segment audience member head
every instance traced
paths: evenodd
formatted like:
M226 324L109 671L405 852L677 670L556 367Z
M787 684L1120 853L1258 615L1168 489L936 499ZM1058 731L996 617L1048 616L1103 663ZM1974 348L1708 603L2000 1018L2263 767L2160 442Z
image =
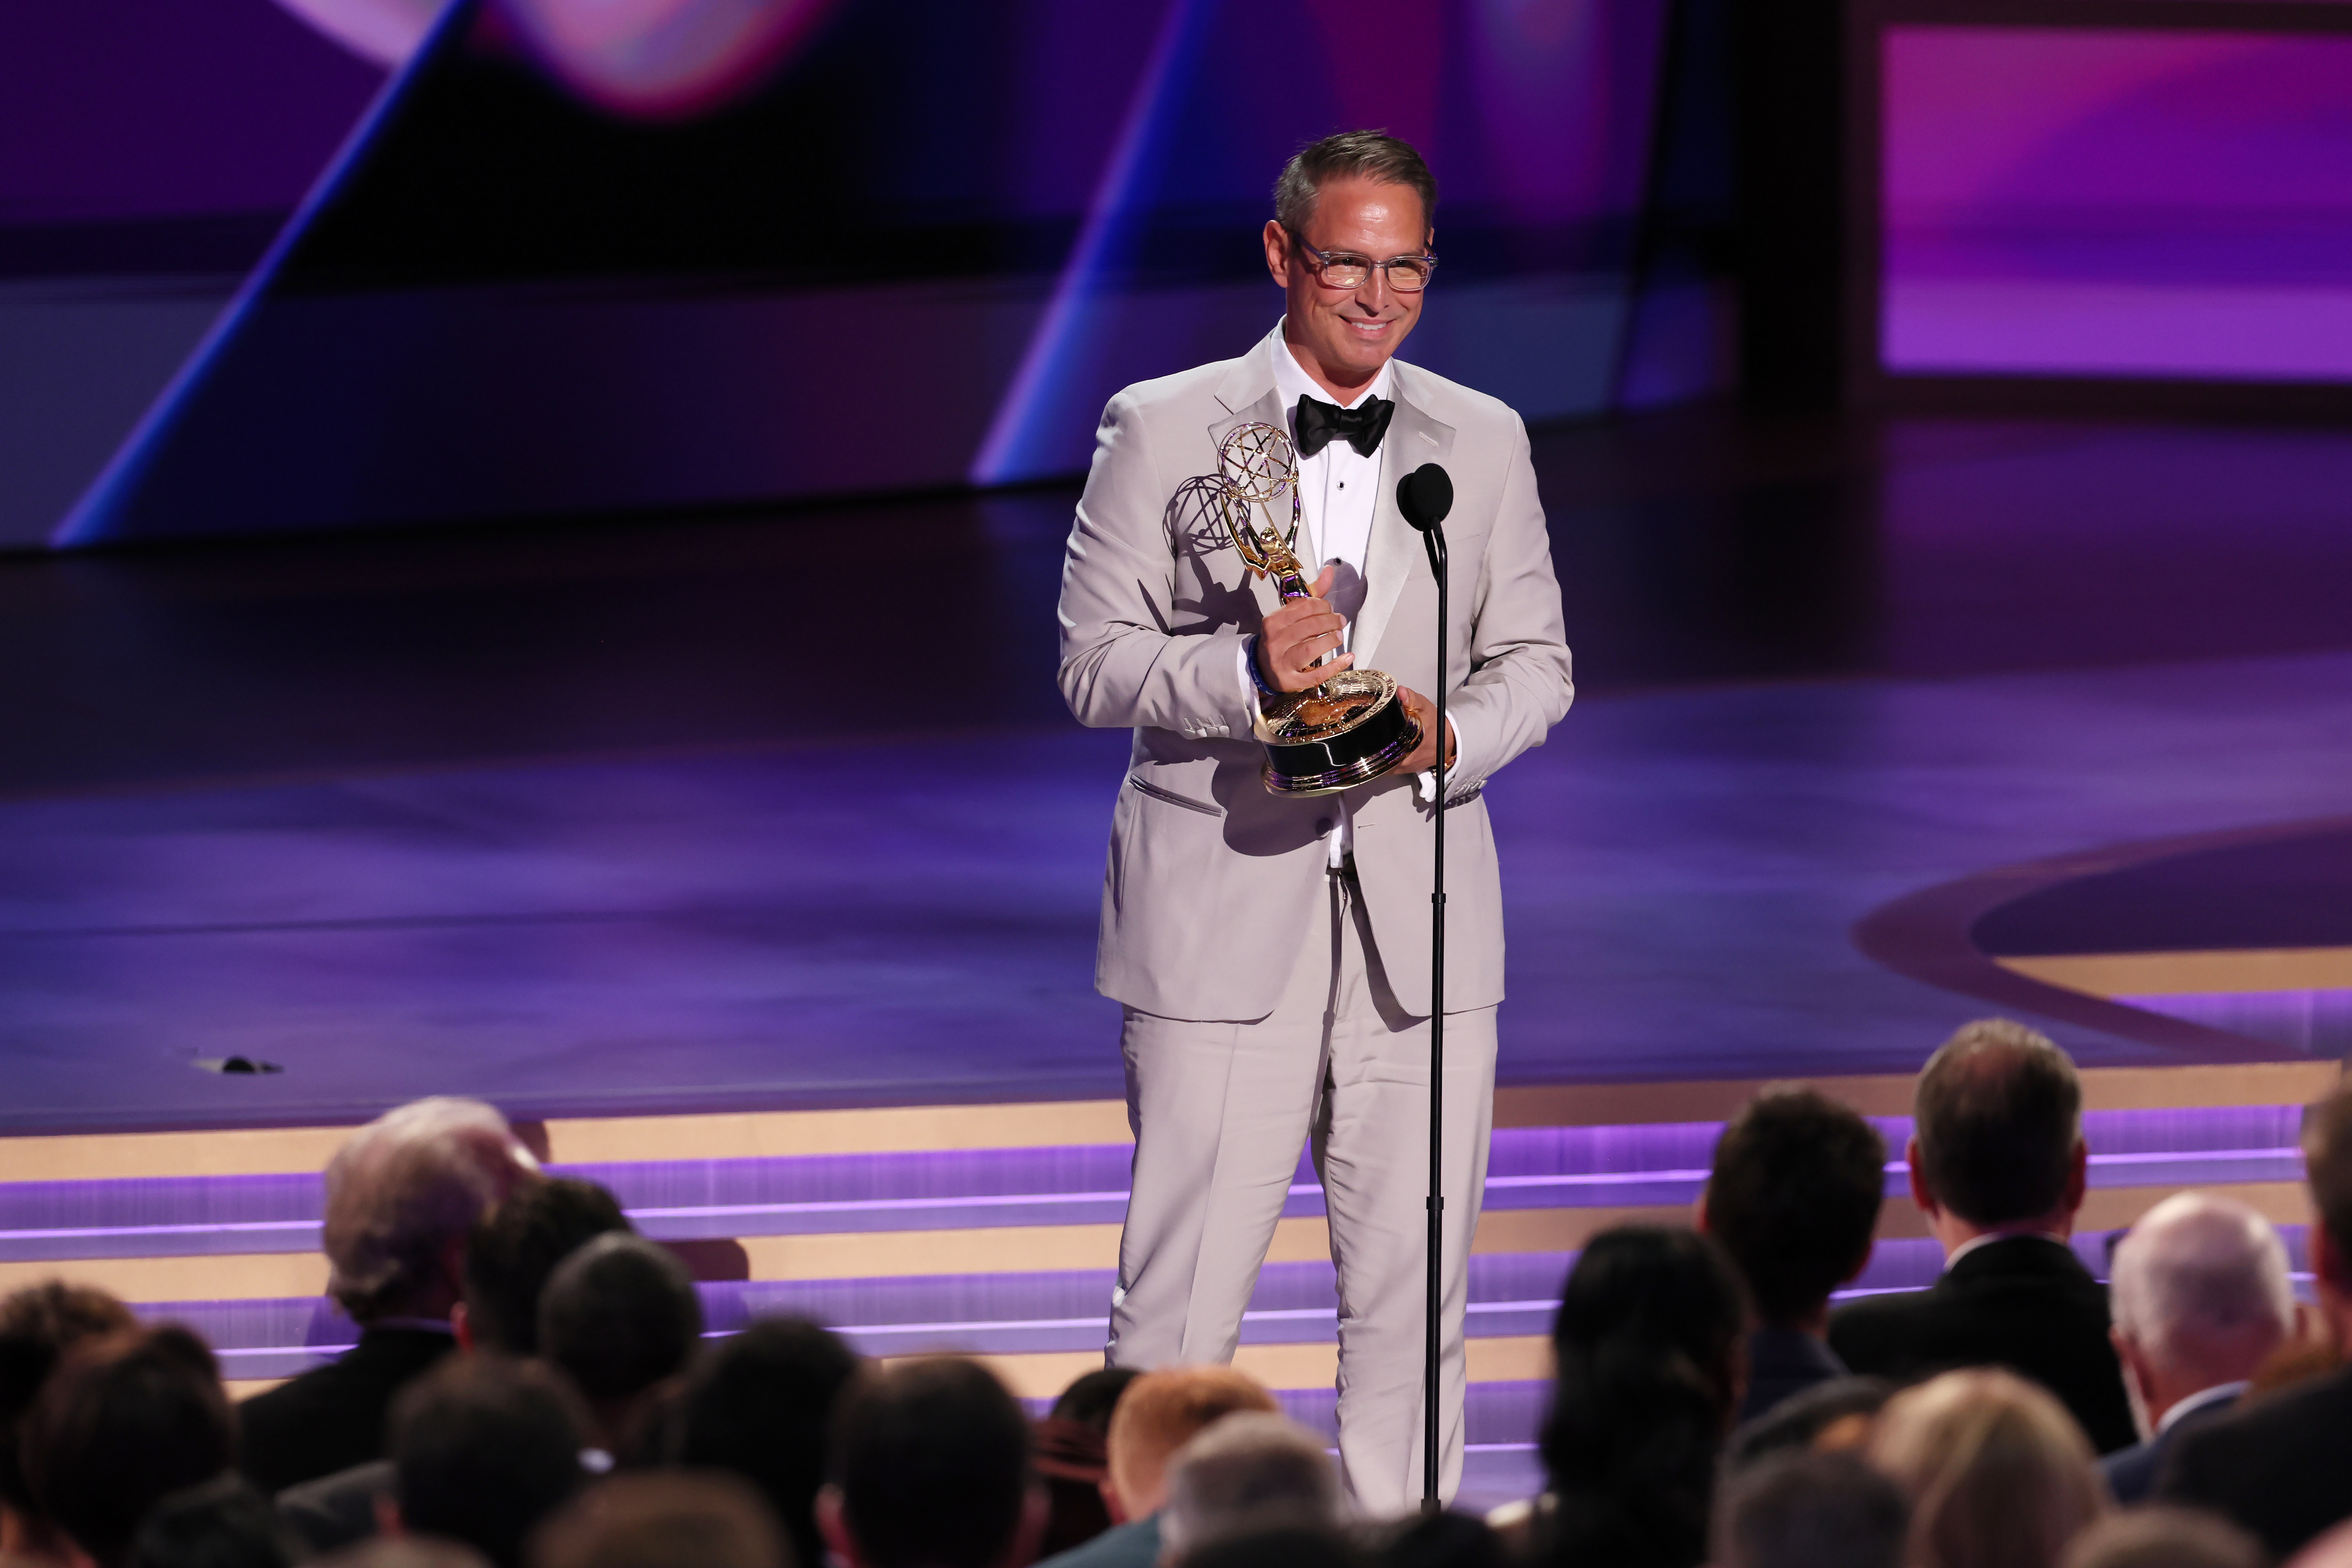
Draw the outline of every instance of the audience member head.
M478 1551L458 1542L435 1538L374 1536L308 1561L308 1568L491 1568L487 1560Z
M129 1568L290 1568L303 1555L299 1542L292 1535L269 1500L241 1477L231 1474L163 1498L150 1510L134 1538L128 1555Z
M1144 1374L1139 1368L1108 1366L1084 1373L1065 1388L1049 1411L1049 1419L1074 1421L1106 1436L1115 1411L1129 1386Z
M1553 1408L1541 1442L1555 1502L1544 1524L1548 1555L1563 1563L1611 1562L1656 1568L1688 1568L1704 1561L1717 1457L1743 1397L1746 1310L1742 1283L1722 1247L1698 1232L1664 1227L1623 1226L1595 1236L1568 1277L1552 1335L1557 1373Z
M1119 1396L1141 1373L1134 1368L1101 1367L1082 1374L1065 1389L1034 1432L1035 1465L1049 1499L1048 1524L1039 1549L1041 1560L1075 1547L1104 1532L1114 1522L1108 1501L1107 1430Z
M1908 1560L1913 1568L2056 1568L2074 1539L2113 1506L2086 1437L2062 1404L2041 1387L2005 1371L1979 1369L1948 1373L1895 1395L1878 1417L1867 1451L1870 1461L1901 1485L1913 1509Z
M1770 1327L1817 1331L1824 1325L1831 1292L1857 1276L1868 1261L1885 1185L1885 1146L1876 1131L1859 1113L1807 1088L1776 1088L1750 1101L1727 1127L1717 1146L1702 1208L1703 1228L1722 1244L1745 1279L1759 1321Z
M83 1342L136 1328L136 1320L126 1305L100 1289L54 1279L19 1289L0 1301L0 1555L16 1558L61 1556L63 1548L34 1506L19 1447L21 1424L45 1384L66 1355Z
M1365 1554L1345 1536L1336 1530L1291 1526L1243 1534L1203 1544L1182 1557L1183 1568L1369 1568Z
M520 1356L538 1353L538 1309L549 1279L572 1252L601 1235L632 1229L616 1199L606 1188L578 1178L562 1177L522 1182L485 1215L467 1243L463 1266L464 1312L458 1323L467 1345Z
M2178 1402L2208 1388L2247 1381L2294 1328L2295 1308L2284 1245L2266 1219L2241 1202L2210 1194L2183 1192L2161 1202L2135 1225L2115 1250L2112 1273L2113 1335L2137 1412L2148 1430Z
M176 1325L131 1330L82 1342L67 1355L37 1400L22 1431L28 1479L38 1512L102 1568L121 1564L142 1520L161 1498L222 1475L234 1461L234 1421L212 1352L195 1335Z
M2071 1058L2045 1036L2021 1024L1997 1018L1969 1023L1936 1051L1921 1072L1915 1093L1915 1131L1906 1152L1913 1196L1948 1253L1979 1233L2032 1229L2067 1235L2085 1190L2086 1148L2081 1132L2082 1085Z
M583 1493L550 1520L531 1542L529 1558L531 1568L797 1568L774 1519L756 1490L739 1478L726 1475L648 1472L615 1476Z
M1216 1542L1276 1530L1339 1531L1349 1519L1337 1472L1320 1436L1277 1414L1243 1412L1215 1422L1179 1450L1168 1469L1166 1506L1160 1519L1163 1548L1171 1559L1190 1561L1192 1552Z
M694 1367L674 1413L671 1459L685 1467L733 1472L758 1488L785 1531L798 1565L820 1568L824 1550L814 1519L814 1498L824 1479L826 1437L835 1405L859 1367L858 1357L835 1333L804 1320L781 1317L761 1320L719 1343Z
M2352 1344L2352 1083L2347 1083L2307 1110L2302 1139L2307 1180L2319 1223L2309 1233L2310 1254L2321 1304L2339 1344Z
M2158 1505L2135 1509L2100 1520L2078 1536L2063 1559L2063 1568L2265 1568L2268 1557L2259 1542L2222 1518L2202 1510Z
M704 1322L698 1296L686 1267L668 1250L631 1232L601 1235L577 1249L556 1268L541 1300L539 1329L541 1354L568 1375L589 1404L599 1445L617 1456L631 1451L646 1415L672 1379L685 1370L698 1347Z
M1793 1394L1734 1431L1727 1447L1727 1464L1736 1470L1772 1455L1793 1450L1845 1451L1864 1446L1877 1415L1898 1390L1894 1382L1877 1377L1851 1375L1830 1379Z
M586 1418L573 1392L546 1365L493 1355L448 1357L403 1392L393 1406L389 1442L400 1533L456 1539L481 1552L497 1568L519 1568L530 1531L581 1489L586 1479L580 1458L585 1440Z
M1280 1408L1270 1393L1251 1375L1227 1365L1170 1366L1141 1374L1129 1387L1111 1415L1107 1440L1108 1482L1105 1497L1115 1518L1123 1522L1144 1519L1166 1505L1168 1468L1178 1452L1217 1421L1240 1413L1274 1414Z
M483 1215L537 1168L498 1110L478 1100L436 1097L406 1104L358 1130L338 1151L325 1170L324 1250L331 1267L328 1290L353 1321L363 1325L388 1317L446 1318L460 1299L463 1253L467 1237Z
M1046 1504L1033 1472L1028 1419L1010 1393L983 1366L957 1357L934 1357L863 1370L842 1396L829 1445L828 1482L818 1499L818 1521L828 1543L852 1568L1003 1568L1029 1562L1044 1529Z
M1502 1534L1478 1515L1447 1510L1431 1513L1414 1513L1384 1527L1373 1526L1366 1534L1370 1556L1379 1568L1512 1568L1516 1558Z
M1740 1470L1727 1480L1718 1506L1713 1568L1903 1568L1909 1518L1909 1506L1899 1486L1853 1455L1792 1449L1776 1453Z

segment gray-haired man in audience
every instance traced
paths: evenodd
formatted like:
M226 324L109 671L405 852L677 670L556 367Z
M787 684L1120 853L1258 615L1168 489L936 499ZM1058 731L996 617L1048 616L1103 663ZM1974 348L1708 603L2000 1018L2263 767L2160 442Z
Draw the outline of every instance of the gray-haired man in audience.
M2267 1219L2242 1203L2210 1194L2184 1192L2164 1201L2139 1220L2116 1247L2111 1286L2113 1337L2146 1440L2104 1459L2103 1467L2118 1500L2129 1505L2146 1499L2153 1489L2168 1441L2183 1425L2219 1416L2236 1402L2254 1371L2292 1331L2295 1311L2285 1247Z
M1281 1415L1244 1413L1223 1417L1180 1450L1169 1471L1166 1506L1162 1515L1163 1563L1178 1563L1188 1553L1220 1542L1272 1530L1339 1530L1349 1517L1336 1469L1320 1436Z
M328 1291L362 1331L358 1345L342 1358L245 1402L239 1408L239 1467L264 1492L275 1492L381 1457L388 1414L395 1394L455 1347L450 1314L462 1297L462 1258L468 1237L487 1211L537 1169L497 1110L470 1099L433 1098L406 1104L358 1130L340 1148L326 1170L323 1249L331 1266Z

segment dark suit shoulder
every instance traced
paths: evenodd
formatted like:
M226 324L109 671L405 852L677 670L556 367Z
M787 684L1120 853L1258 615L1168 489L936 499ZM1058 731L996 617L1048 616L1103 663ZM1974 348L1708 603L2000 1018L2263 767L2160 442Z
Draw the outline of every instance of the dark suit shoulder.
M1160 1557L1162 1542L1159 1515L1154 1515L1117 1527L1055 1556L1045 1560L1038 1568L1152 1568Z
M237 1407L239 1468L264 1492L270 1493L380 1458L388 1407L400 1388L455 1348L451 1336L418 1330L374 1330L363 1333L358 1345L341 1358L242 1402Z
M2042 1384L2066 1405L2102 1453L2131 1447L2138 1437L2108 1333L2109 1319L2104 1289L2066 1247L2046 1238L2019 1236L1990 1243L1965 1255L1929 1289L1854 1302L1832 1317L1830 1346L1858 1373L1906 1380L1959 1367L2000 1365Z
M376 1535L378 1499L394 1494L397 1475L390 1460L378 1459L291 1487L279 1493L276 1500L279 1517L298 1532L315 1554L323 1554Z
M2242 1402L2226 1415L2181 1435L2176 1463L2185 1469L2235 1458L2242 1467L2256 1468L2267 1462L2259 1452L2270 1447L2295 1447L2312 1435L2339 1432L2352 1437L2352 1369L2347 1369Z
M2341 1455L2352 1439L2352 1369L2345 1369L2301 1384L2242 1402L2226 1415L2179 1431L2159 1469L2155 1494L2163 1499L2200 1504L2225 1513L2261 1537L2275 1558L2284 1560L2326 1529L2352 1514L2352 1491L2341 1484Z
M2168 1434L2153 1437L2132 1447L2102 1458L2100 1467L2118 1504L2128 1506L2147 1500L2152 1493L2167 1445Z

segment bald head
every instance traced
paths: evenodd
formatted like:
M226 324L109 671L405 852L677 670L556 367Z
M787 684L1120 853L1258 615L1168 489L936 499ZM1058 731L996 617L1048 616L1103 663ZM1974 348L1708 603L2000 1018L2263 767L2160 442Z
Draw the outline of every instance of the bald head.
M2178 1399L2200 1389L2245 1380L2293 1328L2294 1304L2284 1247L2267 1219L2242 1203L2209 1193L2183 1193L2163 1201L2136 1224L2116 1250L2111 1292L2117 1342L2140 1381L2151 1419Z
M1249 1375L1227 1365L1173 1366L1145 1373L1129 1384L1115 1406L1106 1440L1110 1484L1124 1519L1139 1520L1160 1510L1166 1500L1166 1476L1171 1458L1195 1436L1223 1417L1243 1412L1273 1413L1279 1408L1270 1393Z

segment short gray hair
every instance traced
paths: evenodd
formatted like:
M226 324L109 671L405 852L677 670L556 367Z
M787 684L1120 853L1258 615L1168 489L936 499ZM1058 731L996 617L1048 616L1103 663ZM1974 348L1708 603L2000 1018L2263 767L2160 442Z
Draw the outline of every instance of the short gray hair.
M2287 1254L2276 1231L2263 1216L2241 1202L2207 1192L2185 1192L2167 1198L2140 1219L2116 1246L2113 1269L2113 1308L2117 1329L2159 1362L2195 1363L2234 1342L2269 1342L2292 1331L2295 1310Z
M1220 1419L1181 1449L1171 1464L1161 1532L1171 1552L1178 1556L1211 1543L1263 1530L1293 1527L1337 1529L1346 1522L1346 1510L1336 1472L1320 1436L1282 1415L1242 1412Z
M1288 161L1278 178L1273 193L1276 221L1294 233L1301 233L1313 216L1319 189L1328 180L1354 177L1412 187L1420 196L1423 207L1422 233L1433 228L1438 193L1435 177L1417 151L1405 142L1376 129L1338 133L1306 145Z
M405 1104L358 1130L337 1152L326 1169L322 1247L331 1266L329 1292L356 1322L399 1315L434 1279L451 1244L464 1241L487 1210L537 1168L497 1109L474 1100L436 1096Z

